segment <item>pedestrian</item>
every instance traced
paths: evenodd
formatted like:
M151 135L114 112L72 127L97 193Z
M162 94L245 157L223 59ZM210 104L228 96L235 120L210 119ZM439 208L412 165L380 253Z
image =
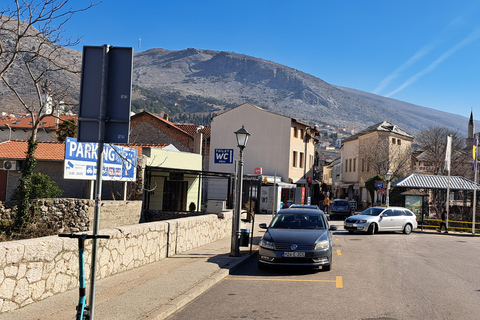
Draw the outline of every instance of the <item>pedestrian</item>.
M448 233L447 224L447 216L444 208L441 215L441 220L439 230L436 231L441 232L443 226L444 228L445 226L445 233Z
M329 197L325 197L324 202L325 211L328 215L329 212L329 210L330 202Z

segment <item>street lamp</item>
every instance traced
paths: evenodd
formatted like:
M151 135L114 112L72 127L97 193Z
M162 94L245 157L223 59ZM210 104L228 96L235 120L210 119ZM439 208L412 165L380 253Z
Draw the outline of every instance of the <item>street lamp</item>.
M389 204L389 183L392 176L392 174L391 172L387 172L385 176L386 184L387 182L386 191L386 205L388 208Z
M242 124L242 128L235 132L236 137L237 141L237 145L240 150L239 160L238 165L237 182L236 195L236 202L234 210L232 230L231 251L230 256L236 257L240 256L239 244L240 232L240 214L242 203L243 172L243 151L247 144L250 134Z

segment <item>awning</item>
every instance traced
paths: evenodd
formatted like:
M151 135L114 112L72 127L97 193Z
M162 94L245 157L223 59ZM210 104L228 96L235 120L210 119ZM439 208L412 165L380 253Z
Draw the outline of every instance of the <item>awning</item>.
M353 184L340 184L338 187L340 188L347 189L351 186L353 186Z
M293 189L297 187L297 185L288 183L280 182L276 184L278 186L284 189Z

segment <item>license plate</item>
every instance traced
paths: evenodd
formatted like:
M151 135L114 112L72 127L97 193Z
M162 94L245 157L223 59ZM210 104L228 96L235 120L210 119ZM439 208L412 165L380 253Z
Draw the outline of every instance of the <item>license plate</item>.
M283 257L305 257L305 252L284 252L283 255Z
M348 224L347 222L346 227L353 227L353 224L349 223Z

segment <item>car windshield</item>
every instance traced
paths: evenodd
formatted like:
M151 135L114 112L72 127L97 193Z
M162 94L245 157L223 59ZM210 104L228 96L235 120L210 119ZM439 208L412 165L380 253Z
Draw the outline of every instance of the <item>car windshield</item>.
M384 208L369 208L367 209L360 214L363 215L377 216L382 212L384 211Z
M343 200L337 201L339 200L335 201L334 200L334 205L337 206L348 206L348 201Z
M325 224L323 219L321 215L317 214L289 213L278 213L275 217L270 226L270 228L279 229L325 229Z

